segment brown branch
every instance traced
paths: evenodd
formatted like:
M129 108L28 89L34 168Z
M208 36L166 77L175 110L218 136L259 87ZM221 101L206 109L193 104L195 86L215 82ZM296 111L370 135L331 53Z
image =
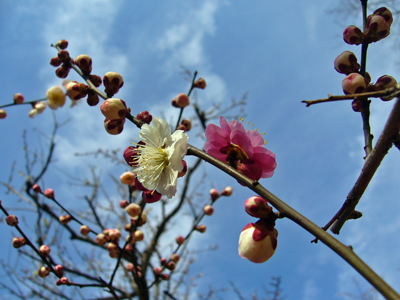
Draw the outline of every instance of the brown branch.
M334 234L339 234L340 230L355 208L368 185L384 157L392 145L394 139L398 139L400 127L400 98L397 98L384 128L375 147L367 159L362 170L360 175L351 191L350 191L344 204L338 213L337 220L334 224L331 230Z

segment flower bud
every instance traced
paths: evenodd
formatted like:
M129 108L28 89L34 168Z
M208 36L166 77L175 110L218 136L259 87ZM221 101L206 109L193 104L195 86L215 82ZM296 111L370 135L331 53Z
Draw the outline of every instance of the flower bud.
M171 261L167 263L167 268L172 271L175 270L176 266L174 262L172 261Z
M90 228L86 225L82 225L80 228L80 232L83 236L87 236L89 234L90 230Z
M180 256L177 254L175 253L171 255L171 262L172 260L175 264L176 263L180 260Z
M49 247L46 245L41 245L39 249L39 253L44 257L47 257L49 254L51 250L50 247Z
M191 121L190 119L183 119L181 122L181 124L185 126L186 128L185 132L186 130L186 132L190 131L192 126Z
M128 232L131 232L132 230L132 225L130 222L128 225L127 223L124 227L124 230Z
M204 233L206 230L206 225L199 225L197 226L196 226L195 230L201 233Z
M352 73L348 75L343 79L342 84L343 92L346 94L352 94L361 93L365 91L367 87L367 84L365 78L361 75L357 73Z
M41 193L42 192L41 187L37 184L36 184L32 186L33 191L35 191L37 193Z
M121 119L126 117L126 115L130 112L126 105L125 101L122 100L117 98L111 98L106 100L99 106L103 115L107 118L111 120Z
M69 63L70 61L70 56L68 51L66 50L62 50L58 52L58 58L64 63Z
M44 196L50 199L54 199L54 193L53 189L49 189L51 188L47 189L46 189L44 193Z
M153 271L155 275L160 275L162 271L162 268L160 267L155 267L154 266Z
M147 124L150 124L152 120L152 116L148 111L144 111L140 113L139 113L136 118L139 120L140 120Z
M206 81L202 78L199 78L198 80L194 82L193 87L203 89L205 89L206 85Z
M71 67L66 64L63 63L62 65L55 70L56 76L60 78L66 78L68 75L70 71Z
M375 88L375 90L380 90L389 89L397 85L397 83L396 79L391 76L387 75L384 75L379 78L374 86ZM379 98L382 99L380 100L387 101L392 100L395 96L384 96Z
M135 269L133 264L132 263L128 263L125 268L126 268L126 270L130 272L134 270Z
M214 210L214 208L210 205L206 205L203 209L203 210L206 215L211 216L213 214Z
M105 93L106 93L108 97L112 97L114 94L118 93L119 89L123 86L124 82L122 77L119 73L113 72L108 72L104 75L103 79L103 83L105 87Z
M111 240L116 241L121 237L121 234L119 230L117 229L111 229L109 232L108 236L109 236Z
M278 233L276 229L271 226L266 222L262 220L260 220L255 223L250 223L244 227L240 235L239 242L239 255L243 258L245 258L255 263L262 263L266 261L271 258L275 251L277 246L277 239Z
M184 93L180 93L182 94L177 95L175 99L172 100L172 105L179 108L183 108L189 105L190 103L188 96Z
M60 276L63 276L64 272L64 270L62 266L63 265L56 265L54 268L55 272Z
M64 92L61 87L57 86L53 86L47 90L46 93L47 101L50 108L55 110L56 109L59 107L63 107L65 103L66 97Z
M176 239L176 241L178 245L182 245L183 244L185 240L183 236L178 236Z
M209 193L210 193L211 199L213 202L219 198L220 196L220 195L217 189L213 188L214 189L211 189Z
M62 225L66 225L68 223L72 220L72 217L69 215L61 215L59 218L59 220Z
M69 283L67 282L69 282L67 277L62 277L56 281L56 285L64 285Z
M357 63L357 59L354 53L350 51L345 51L342 53L335 59L334 64L335 70L340 73L348 75L348 74L356 72L360 69L360 65Z
M352 102L352 107L353 111L357 112L361 112L361 100L357 99L354 99Z
M88 92L90 89L88 86L83 83L79 83L76 81L72 81L67 84L66 89L68 97L72 100L78 100L87 96Z
M109 241L109 238L103 233L101 233L97 235L96 239L96 243L101 246L105 244Z
M67 41L64 39L60 40L59 42L57 42L56 46L60 47L62 50L66 49L68 46L68 41Z
M14 215L8 215L6 218L6 223L10 226L14 226L18 225L18 218Z
M43 266L39 269L38 273L39 277L43 278L48 276L50 272L50 268L48 267Z
M116 244L112 242L110 242L107 246L107 250L110 252L115 252L119 250L117 244Z
M149 191L143 191L142 195L143 199L146 203L153 203L157 202L162 198L162 194L161 194L156 191L152 191L148 190Z
M57 67L60 66L62 62L59 58L58 56L51 58L50 63L50 65L55 66L53 67Z
M130 185L134 185L136 176L136 174L132 172L125 172L121 175L120 176L120 180L122 184Z
M7 115L6 111L4 109L0 109L0 119L5 119Z
M183 169L179 172L178 173L178 178L182 177L186 174L187 170L187 165L186 161L182 160Z
M266 200L259 196L254 196L247 199L244 204L245 206L245 210L249 215L260 219L264 219L268 217L272 212L272 207L269 206L267 200Z
M125 119L110 120L106 118L104 121L104 126L107 132L112 135L116 135L120 134L123 130L125 121Z
M393 17L391 11L385 7L381 7L374 11L373 15L379 15L383 17L384 17L385 21L390 25L391 25L393 21Z
M43 112L45 110L46 106L46 102L42 101L39 102L38 101L35 105L34 103L34 108L37 112L39 114Z
M139 216L133 217L131 217L131 221L134 226L137 222L137 226L141 226L145 224L147 221L147 214L144 210L140 216L140 220L138 221Z
M79 68L82 72L83 74L87 75L91 73L92 69L92 60L89 55L84 54L80 54L82 55L77 56L75 60L75 63Z
M86 100L88 105L91 106L96 106L99 102L100 101L99 97L94 91L90 90L88 90L88 95L87 100Z
M343 34L343 38L345 42L351 45L357 45L361 44L364 40L364 36L362 32L357 26L351 25L344 30Z
M126 200L121 200L119 203L120 207L124 209L125 208L129 205L129 202Z
M136 230L138 231L135 231L134 236L135 236L135 240L139 242L142 241L143 241L144 237L144 233L140 230Z
M13 97L14 103L19 104L23 103L24 101L24 96L20 93L15 93Z
M369 43L376 42L388 36L390 32L390 26L383 16L377 15L370 15L367 19L366 29L365 34L365 38Z
M25 245L26 243L26 242L25 238L23 238L15 237L14 239L13 237L12 244L14 248L19 248Z
M162 266L166 266L167 264L167 259L166 258L162 258L160 259L160 263Z
M135 203L132 203L125 207L125 212L131 217L136 217L140 214L142 210L140 206L139 205Z
M96 75L92 74L94 75L89 75L89 79L93 84L95 87L99 87L102 83L102 80L100 76Z
M229 186L225 187L221 193L222 196L231 196L233 192L233 188Z

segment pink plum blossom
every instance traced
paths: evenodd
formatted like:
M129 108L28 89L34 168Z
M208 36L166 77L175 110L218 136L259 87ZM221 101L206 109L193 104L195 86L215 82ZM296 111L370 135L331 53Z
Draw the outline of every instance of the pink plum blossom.
M246 130L241 122L233 120L228 123L222 116L220 122L221 128L211 123L207 126L205 134L208 141L205 144L205 151L210 155L222 161L227 163L236 169L241 173L253 180L258 180L261 178L268 178L272 176L276 167L275 154L263 147L265 144L262 136L257 130Z

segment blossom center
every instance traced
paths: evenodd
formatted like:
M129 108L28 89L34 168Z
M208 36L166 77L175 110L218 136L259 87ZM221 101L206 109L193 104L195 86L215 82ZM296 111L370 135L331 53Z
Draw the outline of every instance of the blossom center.
M249 157L243 149L239 146L235 144L231 143L229 145L224 147L220 149L220 152L227 155L226 161L233 167L237 168L238 163L242 162L248 159L249 159Z

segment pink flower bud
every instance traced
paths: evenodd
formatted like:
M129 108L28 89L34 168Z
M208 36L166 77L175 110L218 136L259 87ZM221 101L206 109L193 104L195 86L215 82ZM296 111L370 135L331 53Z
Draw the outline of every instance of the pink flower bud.
M142 241L143 241L144 237L144 233L140 230L136 230L138 231L135 231L134 236L135 236L135 240L139 242Z
M113 72L108 72L104 75L103 79L103 83L105 87L105 93L106 93L108 97L112 97L114 94L118 93L119 89L123 86L124 82L122 77L119 73Z
M43 278L48 276L50 272L50 268L48 267L43 266L39 269L38 273L39 277Z
M138 222L138 217L140 216L132 217L131 216L131 221L134 226L137 222L137 226L141 226L145 224L147 221L147 213L144 211L143 211L140 217L140 219Z
M385 21L390 25L391 25L393 21L393 17L391 11L385 7L381 7L374 11L373 15L379 15L383 17L384 17Z
M178 173L178 178L183 177L187 172L187 165L186 161L182 160L182 163L183 167L181 171L179 172Z
M166 266L167 264L167 259L163 257L163 258L160 259L160 263L162 266Z
M26 242L25 238L23 238L15 237L14 239L13 237L12 244L14 248L19 248L25 245L26 243Z
M347 27L343 33L343 38L345 42L351 45L357 45L361 44L364 40L364 36L362 32L357 26L351 25Z
M173 101L173 106L181 108L187 107L190 103L188 96L184 93L180 93L182 94L177 95L175 99Z
M58 86L53 86L47 90L46 93L47 101L50 108L55 110L59 107L63 107L65 103L66 97L64 92L62 88Z
M106 118L104 121L104 126L107 132L112 135L116 135L120 134L123 130L125 121L125 117L124 119L111 120Z
M44 257L47 257L49 254L51 250L50 247L49 247L46 245L41 245L39 249L39 253Z
M99 87L102 83L102 80L100 76L96 75L92 74L94 75L89 75L89 79L93 84L95 87Z
M45 197L49 198L50 199L54 199L54 193L53 189L49 189L51 188L47 189L46 189L44 193Z
M0 109L0 119L5 119L7 115L6 111L4 109Z
M119 203L120 207L124 209L125 208L129 205L129 202L126 200L121 200Z
M148 190L149 191L143 191L142 195L143 199L146 203L153 203L157 202L162 198L162 194L161 194L156 191L152 191Z
M266 261L271 258L275 251L277 246L277 238L278 234L277 230L262 220L260 220L255 223L250 223L244 227L240 235L239 242L239 255L243 258L245 258L255 263L262 263Z
M205 89L206 85L206 81L202 78L199 78L195 83L194 81L193 87L203 89Z
M180 256L177 254L175 253L171 255L171 262L172 260L175 264L176 263L180 260Z
M141 212L142 211L140 206L139 205L135 203L132 203L125 207L125 211L130 217L134 217L138 216Z
M178 245L182 245L183 244L185 240L183 236L178 236L176 239L176 241Z
M34 184L36 185L33 185L32 189L37 193L41 193L42 192L41 188L38 184Z
M24 101L24 96L20 93L15 93L13 97L14 103L19 104L23 103Z
M68 51L66 50L62 50L58 52L58 58L64 63L69 63L70 61L70 56Z
M126 270L130 272L134 270L135 269L133 264L132 263L128 263L125 268L126 268Z
M59 283L62 285L64 285L68 283L69 282L67 277L62 277L59 279Z
M55 70L56 76L60 78L66 78L68 75L71 68L71 67L63 63L62 65Z
M354 53L350 51L345 51L342 53L335 59L334 64L335 70L340 73L344 74L348 74L356 72L360 69L360 65L357 63L357 59Z
M209 193L210 193L211 198L213 202L219 198L220 196L219 191L217 189L213 188L214 189L211 189Z
M160 275L162 271L162 268L160 267L155 267L154 266L153 271L155 275Z
M10 226L14 226L18 225L18 218L14 215L8 215L6 218L6 223Z
M172 271L175 270L176 266L176 265L173 261L169 261L171 262L168 262L166 267L170 270Z
M59 276L63 276L64 272L64 270L62 266L63 265L56 265L54 268L54 269Z
M72 219L73 218L69 215L61 215L59 218L60 223L63 225L65 225L69 223Z
M122 184L130 185L134 185L136 176L136 174L132 172L125 172L120 176L120 180Z
M221 193L222 196L231 196L233 192L233 188L229 186L225 187Z
M68 41L67 41L64 39L60 40L59 42L57 42L56 46L60 47L62 50L66 49L68 46Z
M252 216L260 219L264 219L268 217L272 212L272 207L269 206L267 200L266 200L259 196L254 196L247 199L244 204L245 206L245 210L248 214Z
M210 205L206 205L203 209L204 213L207 215L211 216L213 214L214 210L214 208Z
M108 236L109 236L111 240L116 241L121 237L121 234L119 230L117 229L111 229L109 232Z
M55 66L53 67L57 67L60 66L62 62L58 57L58 56L51 58L50 63L50 65Z
M139 113L136 118L139 120L140 120L147 124L150 124L152 120L152 116L148 111L144 111L140 113Z
M110 252L114 252L119 250L118 246L116 246L118 245L112 242L110 242L107 246L107 250Z
M82 72L83 74L87 75L91 73L92 69L92 60L89 55L83 54L78 56L77 56L75 60L75 63L79 68Z
M89 234L90 230L90 228L86 225L82 225L80 228L80 232L83 236L87 236Z
M181 121L181 125L184 125L186 129L185 130L186 132L190 131L192 126L191 121L190 119L184 119Z
M99 106L103 115L107 118L111 120L121 119L126 117L126 116L129 112L129 110L126 105L125 101L122 100L117 98L111 98L106 100Z
M376 42L388 36L390 32L390 26L383 16L377 15L370 15L367 19L367 24L365 34L365 38L369 43Z
M67 84L66 89L68 97L72 100L78 100L87 96L89 89L90 89L89 86L88 86L83 83L79 83L76 81L72 81Z
M127 223L124 227L124 230L128 232L131 232L132 230L132 225L130 222L128 225Z
M101 246L105 244L109 241L109 239L105 234L101 233L97 235L96 239L96 243Z
M196 226L195 230L196 230L201 233L204 233L206 230L206 225L200 225Z
M342 87L345 94L352 94L361 93L365 91L367 87L367 84L365 78L361 75L357 73L351 73L344 78L342 82Z

